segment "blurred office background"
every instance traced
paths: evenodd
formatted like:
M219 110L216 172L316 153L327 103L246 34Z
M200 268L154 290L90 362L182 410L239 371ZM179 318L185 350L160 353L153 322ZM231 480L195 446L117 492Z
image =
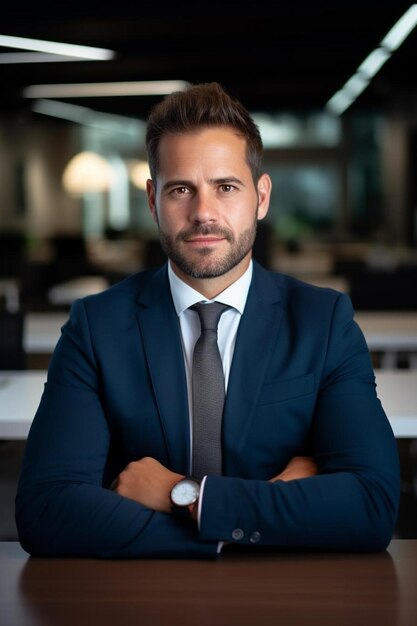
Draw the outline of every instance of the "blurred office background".
M260 128L265 148L264 168L274 180L270 213L260 225L254 256L269 268L347 292L368 332L375 368L407 372L417 369L417 50L416 5L398 2L374 4L259 2L252 6L234 2L207 2L203 7L190 2L102 5L97 12L73 3L3 10L0 28L0 369L4 371L42 371L47 367L57 332L75 298L107 287L133 272L164 262L155 226L148 212L144 182L148 176L144 140L146 118L152 105L166 93L190 83L218 81L250 110ZM417 454L414 436L397 438L402 464L402 501L396 536L417 537ZM0 539L15 537L11 505L24 442L3 437L0 447ZM55 48L56 42L84 46L79 49ZM388 326L391 333L385 344L382 335Z

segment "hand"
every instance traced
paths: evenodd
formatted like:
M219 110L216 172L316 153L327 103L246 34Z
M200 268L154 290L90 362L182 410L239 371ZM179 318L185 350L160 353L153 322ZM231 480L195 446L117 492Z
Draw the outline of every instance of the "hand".
M170 513L171 509L170 497L170 492L175 483L185 476L170 471L156 460L150 457L145 457L137 461L129 463L126 468L122 471L114 482L111 488L120 495L134 500L151 509L162 512Z
M318 469L317 465L312 457L306 457L298 456L291 459L284 470L279 474L268 481L271 482L275 482L279 480L284 481L289 481L309 477L318 474Z

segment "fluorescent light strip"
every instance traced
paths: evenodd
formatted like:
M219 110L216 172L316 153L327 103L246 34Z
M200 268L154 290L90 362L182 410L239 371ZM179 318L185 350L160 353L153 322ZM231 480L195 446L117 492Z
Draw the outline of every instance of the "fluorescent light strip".
M343 89L349 94L355 98L356 98L362 93L369 83L369 79L366 77L359 74L355 74L346 82Z
M391 56L391 53L387 49L383 48L377 48L370 53L358 68L357 72L371 79L381 68L385 63Z
M134 130L135 132L144 131L145 126L144 122L135 118L124 116L100 112L86 107L53 100L37 100L33 103L32 110L36 113L73 122L82 125L97 128L108 131L109 128L123 134L130 135Z
M355 99L355 97L351 95L345 90L341 89L333 95L331 99L327 102L326 106L331 113L335 115L340 115L352 104Z
M186 88L188 84L187 82L178 80L168 80L166 81L140 81L108 83L88 83L66 84L33 85L26 88L23 92L24 98L64 98L126 96L163 95L182 90Z
M83 61L88 61L89 59L45 53L35 52L29 52L27 53L23 52L21 53L0 53L0 64L18 64L37 63L60 62Z
M390 30L381 43L379 47L374 50L369 54L358 68L353 76L347 81L343 87L334 94L326 104L326 108L334 115L341 115L355 100L364 90L375 75L391 56L392 52L398 48L415 27L417 24L417 4L413 4L403 15Z
M395 51L403 42L415 27L417 24L417 4L413 4L397 22L387 34L381 43L381 45L391 51Z
M44 100L40 99L35 101L32 107L34 112L61 119L63 119L81 124L85 122L91 115L94 111L88 108L76 105L50 100Z
M0 35L0 46L11 48L21 49L60 55L75 57L92 60L109 60L115 57L115 52L111 50L87 46L70 44L57 42L26 38L4 35Z

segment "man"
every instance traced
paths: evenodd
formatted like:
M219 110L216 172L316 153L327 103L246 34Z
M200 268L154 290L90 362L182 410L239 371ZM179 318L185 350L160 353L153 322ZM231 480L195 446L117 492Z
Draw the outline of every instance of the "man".
M268 272L250 259L258 220L267 214L272 181L261 170L262 143L256 126L245 109L214 83L195 86L167 97L152 112L148 121L147 144L152 180L148 181L148 199L169 263L162 268L135 274L103 293L75 302L51 361L46 387L30 432L16 500L16 516L22 546L33 555L89 555L105 557L172 556L216 556L225 543L373 551L385 549L394 530L399 496L399 477L396 444L387 419L376 396L373 371L364 337L354 321L349 297L332 290L316 288L286 276ZM206 311L215 311L216 321L205 322Z

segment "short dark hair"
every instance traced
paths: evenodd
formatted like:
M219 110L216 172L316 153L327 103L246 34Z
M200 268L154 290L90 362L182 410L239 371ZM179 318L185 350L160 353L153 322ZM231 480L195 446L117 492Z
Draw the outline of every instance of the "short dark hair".
M228 95L220 84L216 82L192 85L183 91L173 92L152 108L147 123L146 144L151 175L155 183L159 165L158 150L159 144L163 136L169 134L179 134L194 131L198 129L221 126L232 128L246 139L246 158L252 174L253 179L256 185L261 173L261 167L263 147L259 129L244 106L237 100Z

